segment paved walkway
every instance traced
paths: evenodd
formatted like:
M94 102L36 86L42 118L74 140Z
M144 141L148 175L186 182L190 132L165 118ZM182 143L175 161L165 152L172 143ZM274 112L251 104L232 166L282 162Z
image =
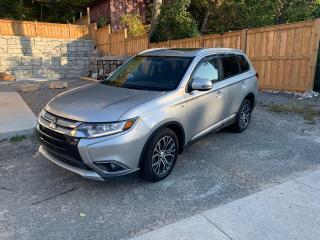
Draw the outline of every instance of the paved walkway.
M189 240L193 239L198 240L285 240L311 240L320 239L320 169L314 172L249 196L221 206L170 225L160 228L135 238L134 240L178 239Z
M17 92L0 92L0 140L10 138L17 135L27 135L32 133L32 130L36 120L35 116Z

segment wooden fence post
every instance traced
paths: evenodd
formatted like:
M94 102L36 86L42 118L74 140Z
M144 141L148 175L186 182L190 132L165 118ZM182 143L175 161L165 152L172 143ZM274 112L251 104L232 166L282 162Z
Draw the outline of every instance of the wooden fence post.
M71 23L68 23L68 34L69 40L71 37L71 28L70 30Z
M107 37L108 37L109 51L109 57L111 54L111 46L112 48L111 43L111 26L110 23L107 27L107 31L108 35Z
M94 34L94 39L96 42L97 37L96 36L97 27L97 23L93 23L94 25L94 31L93 36Z
M219 41L218 47L223 48L224 47L223 44L223 34L220 34L219 39L218 43Z
M91 22L90 15L90 9L91 8L87 7L87 23L89 26Z
M202 34L200 37L200 40L199 47L202 48L204 47L204 38Z
M246 53L247 47L247 29L243 29L242 32L241 47L241 48L244 52L245 53Z
M34 23L35 31L35 36L36 38L38 34L37 31L37 21L36 19Z
M146 42L147 40L147 46L146 44L147 49L150 49L150 42L149 33L146 33L146 40L147 38Z
M320 33L320 18L317 18L315 21L314 31L315 33L315 40L314 38L315 44L314 53L312 57L311 58L311 67L310 72L311 70L310 88L312 88L309 90L313 90L314 86L315 79L317 66L318 54L319 49Z
M80 11L80 25L83 25L83 20L82 17L83 19L82 12L83 11Z
M127 37L127 28L125 28L124 31L124 54L126 57L127 53L127 39L126 41Z
M90 25L91 21L90 16L90 9L91 8L87 7L87 22L88 34L91 39L91 30Z

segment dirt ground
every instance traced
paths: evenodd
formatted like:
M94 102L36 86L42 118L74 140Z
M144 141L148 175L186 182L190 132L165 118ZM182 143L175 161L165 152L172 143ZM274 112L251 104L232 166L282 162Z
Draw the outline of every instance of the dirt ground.
M84 179L55 165L37 153L37 145L33 137L17 138L0 142L0 239L125 239L231 201L285 181L320 166L320 107L320 98L298 100L298 97L282 94L271 94L261 93L249 127L244 133L238 134L227 129L207 135L191 146L179 157L176 165L170 176L164 180L156 183L148 183L138 177L104 182L97 182ZM39 113L42 107L53 97L64 90L50 90L44 85L38 92L20 93L35 114ZM13 85L0 85L0 91L15 90ZM85 81L75 81L69 83L70 88L86 84Z

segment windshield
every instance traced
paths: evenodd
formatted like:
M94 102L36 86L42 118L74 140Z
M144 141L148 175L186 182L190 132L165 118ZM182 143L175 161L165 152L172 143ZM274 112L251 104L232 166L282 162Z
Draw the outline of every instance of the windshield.
M147 56L136 56L130 60L113 74L106 80L101 82L102 83L107 85L119 87L136 89L143 90L166 91L172 90L176 88L179 84L184 74L192 60L192 58L184 57L169 57Z

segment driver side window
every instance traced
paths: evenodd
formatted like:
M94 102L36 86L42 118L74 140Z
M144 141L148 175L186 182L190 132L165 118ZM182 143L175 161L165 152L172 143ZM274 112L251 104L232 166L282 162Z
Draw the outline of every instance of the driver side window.
M213 82L213 83L219 81L219 65L218 58L206 58L202 60L201 60L198 65L192 76L192 80L196 78L199 78L209 80Z

